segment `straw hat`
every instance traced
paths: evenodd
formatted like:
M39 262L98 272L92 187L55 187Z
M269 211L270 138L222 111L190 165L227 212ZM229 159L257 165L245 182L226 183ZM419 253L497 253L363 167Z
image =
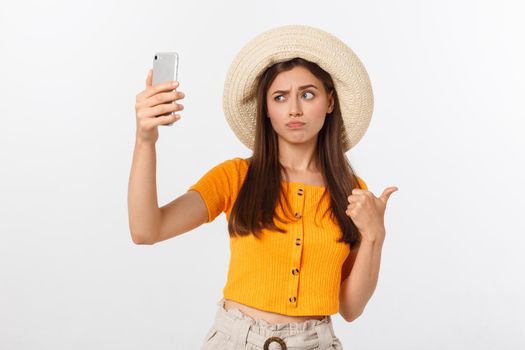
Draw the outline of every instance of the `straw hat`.
M343 145L346 152L358 143L368 128L373 110L373 95L371 85L367 71L355 53L343 42L333 35L325 31L314 27L303 25L285 25L268 30L251 39L237 54L230 66L224 83L223 108L226 119L235 134L244 145L253 150L255 133L257 107L256 95L257 81L266 69L276 63L299 57L315 63L331 75L334 82L338 97L345 128L343 135Z

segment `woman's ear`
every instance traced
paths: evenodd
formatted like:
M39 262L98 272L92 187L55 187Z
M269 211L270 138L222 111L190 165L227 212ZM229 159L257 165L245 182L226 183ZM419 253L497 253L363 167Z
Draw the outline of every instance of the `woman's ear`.
M328 113L332 113L332 112L334 108L334 102L333 91L332 90L329 94L329 105L327 114Z

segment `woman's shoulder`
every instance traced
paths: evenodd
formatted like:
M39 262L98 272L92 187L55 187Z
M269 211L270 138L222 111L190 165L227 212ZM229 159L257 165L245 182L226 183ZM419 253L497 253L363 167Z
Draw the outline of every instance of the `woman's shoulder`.
M238 157L234 157L225 160L220 163L220 165L231 166L241 166L239 167L248 166L249 164L249 158L245 159L245 158Z
M249 159L246 159L238 157L234 157L225 160L221 162L214 166L214 170L220 170L225 173L231 174L234 173L245 173L249 166Z
M368 190L367 184L366 183L361 177L356 175L358 182L361 188L365 190Z
M242 165L248 165L249 163L249 159L251 158L247 158L235 157L230 159L229 160L229 161Z

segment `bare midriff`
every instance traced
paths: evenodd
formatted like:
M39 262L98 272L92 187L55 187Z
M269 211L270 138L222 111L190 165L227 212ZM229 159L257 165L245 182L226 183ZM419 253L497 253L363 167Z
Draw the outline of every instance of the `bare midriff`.
M266 311L254 308L247 305L236 302L228 299L224 299L224 307L227 311L233 308L238 309L244 314L249 316L255 320L263 319L269 323L275 324L276 323L291 323L295 322L298 323L313 319L322 320L325 316L320 315L306 316L290 316Z

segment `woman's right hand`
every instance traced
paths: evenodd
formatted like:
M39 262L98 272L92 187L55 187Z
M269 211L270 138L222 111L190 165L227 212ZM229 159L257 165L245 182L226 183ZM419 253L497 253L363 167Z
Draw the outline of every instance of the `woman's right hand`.
M171 81L152 86L152 71L150 68L146 81L146 89L137 94L135 107L136 113L137 135L137 139L141 141L155 143L158 139L158 125L163 125L172 123L180 119L180 115L171 113L185 109L182 104L171 102L181 99L185 96L183 92L176 91L178 85L178 81ZM171 84L175 82L175 85Z

